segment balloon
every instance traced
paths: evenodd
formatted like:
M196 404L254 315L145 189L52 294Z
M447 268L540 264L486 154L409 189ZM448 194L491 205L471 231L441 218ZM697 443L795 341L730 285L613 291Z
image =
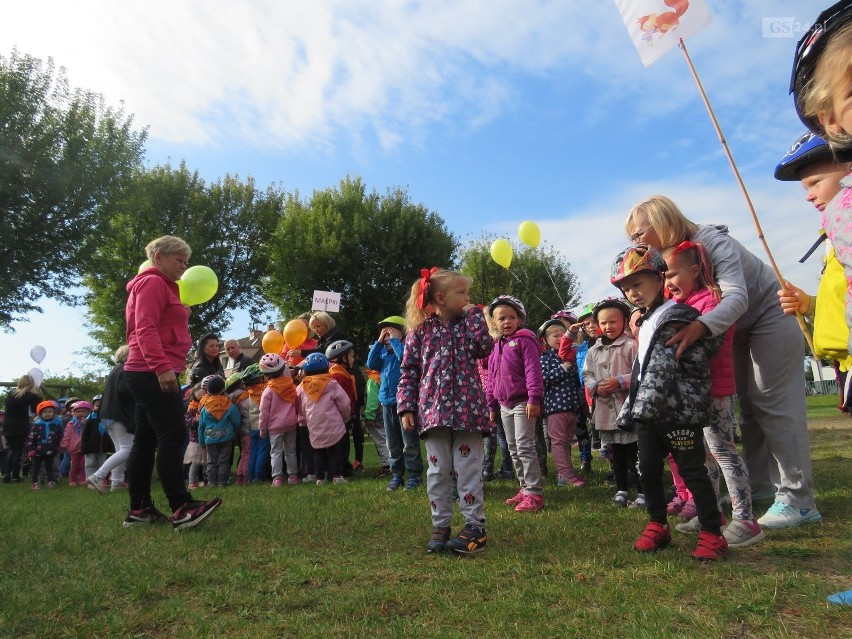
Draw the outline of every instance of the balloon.
M262 348L265 353L270 353L279 354L283 347L285 342L284 337L280 331L272 329L266 332L262 339Z
M520 224L518 231L518 235L522 242L535 249L539 245L541 238L540 230L537 224L531 221L525 221Z
M290 349L296 349L305 341L308 336L308 328L302 320L295 319L290 321L285 325L283 333L283 338Z
M45 359L46 355L46 351L44 347L39 345L35 345L30 351L30 355L33 360L36 364L40 364Z
M138 269L138 273L140 273L145 270L149 268L153 265L150 259L146 259L139 267Z
M209 301L216 293L218 289L218 279L213 270L205 266L197 265L187 269L184 273L182 278L177 282L180 290L180 298L182 303L191 306L203 303Z
M512 248L508 241L504 239L498 239L493 242L490 252L493 259L496 263L504 268L508 269L512 261L513 255Z
M43 380L44 375L40 368L32 368L27 373L33 380L36 387L40 386Z

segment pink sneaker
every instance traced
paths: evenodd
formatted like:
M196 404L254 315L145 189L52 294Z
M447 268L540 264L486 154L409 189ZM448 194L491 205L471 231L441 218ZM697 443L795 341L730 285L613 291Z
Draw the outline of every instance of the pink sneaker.
M686 504L686 500L682 499L679 495L675 495L672 500L668 503L667 508L667 514L670 516L674 516L679 514Z
M504 503L506 505L516 506L522 502L525 496L522 488L516 495L510 498L505 500Z
M301 483L299 478L298 475L294 474L293 475L289 475L288 480L288 484L291 485L296 485Z
M684 521L688 521L693 518L697 516L697 509L695 503L693 499L688 499L685 503L683 507L678 514L679 518Z
M283 484L283 478L282 476L278 476L273 479L272 486L275 487L281 487Z
M515 508L515 512L531 512L535 513L541 511L544 506L544 501L542 495L525 495L523 499Z
M668 546L671 541L671 536L668 525L664 525L656 522L650 522L636 540L634 544L634 550L641 552L655 552Z
M188 486L189 489L196 489L198 488L198 484L194 482L190 482Z

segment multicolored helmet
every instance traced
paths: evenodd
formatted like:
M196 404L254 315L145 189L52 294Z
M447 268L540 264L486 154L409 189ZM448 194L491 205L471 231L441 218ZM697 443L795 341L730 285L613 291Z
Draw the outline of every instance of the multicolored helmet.
M514 308L522 321L526 321L526 311L522 302L516 297L509 295L500 295L489 304L488 311L490 316L493 316L493 312L495 308L502 305L506 305Z
M221 376L217 375L209 375L204 377L201 381L201 388L204 392L208 392L208 386L210 382L213 379Z
M241 379L245 385L252 385L261 380L262 376L259 366L256 362L247 367L242 373Z
M667 269L665 261L655 248L646 244L637 244L624 249L615 259L611 268L611 283L620 289L620 282L629 276L641 273L653 273L661 276Z
M593 308L593 317L595 322L598 323L598 315L600 311L609 308L620 310L624 315L627 320L629 320L631 312L631 308L626 301L620 298L608 297L596 303Z
M263 373L271 373L279 371L285 366L285 362L278 354L272 353L266 353L261 358L259 362L259 370Z
M226 381L226 390L231 390L235 386L241 382L243 375L239 372L235 372L228 377Z
M312 353L307 356L302 364L302 366L304 373L309 375L327 372L329 368L329 362L327 357L321 353Z
M593 314L594 307L595 303L589 303L583 306L578 317L578 321L582 321Z

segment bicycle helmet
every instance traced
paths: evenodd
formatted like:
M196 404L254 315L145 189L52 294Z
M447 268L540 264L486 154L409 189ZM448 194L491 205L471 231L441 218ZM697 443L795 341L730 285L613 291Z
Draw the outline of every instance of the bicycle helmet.
M624 249L615 259L611 268L611 283L620 289L620 282L629 276L641 273L652 273L661 276L667 269L667 265L658 251L652 246L645 244L638 244Z
M216 375L209 375L204 377L201 381L201 390L207 393L209 383L215 378L220 376Z
M566 309L562 309L552 314L550 319L561 319L568 320L569 324L573 324L577 323L578 319L573 313Z
M589 303L583 306L578 317L578 322L583 320L592 315L594 307L594 303Z
M103 396L102 394L98 394L93 397L92 402L93 404L95 401L99 401L102 400Z
M565 328L564 323L559 319L549 319L540 326L537 332L537 336L540 340L544 338L546 334L547 329L554 326Z
M226 387L225 385L226 390L230 390L234 388L238 384L242 381L242 373L238 372L234 372L228 377L226 381Z
M253 385L262 379L262 375L258 363L253 363L246 368L242 373L241 379L245 385Z
M44 409L48 408L52 408L55 412L59 412L59 406L57 402L50 400L44 400L38 404L36 410L36 414L40 414Z
M213 376L209 382L207 387L207 391L209 395L218 395L222 393L225 389L226 382L224 378L217 376Z
M92 411L93 407L91 403L87 401L82 400L74 403L74 404L71 410L86 409L84 410Z
M379 330L385 327L390 327L397 328L403 330L405 323L405 319L400 316L388 316L376 325Z
M841 162L852 160L852 153L844 150L839 150L833 154L831 149L826 141L813 132L807 132L796 140L788 151L775 168L774 177L780 181L800 181L799 172L805 166L819 162L830 161L837 161Z
M285 362L278 354L272 353L266 353L261 358L259 362L259 370L263 373L271 373L279 371L285 366Z
M488 311L490 316L493 316L494 309L499 306L509 306L515 309L519 316L522 322L526 320L526 311L522 302L516 297L509 295L500 295L489 304Z
M337 340L329 345L325 351L325 355L328 360L334 360L353 349L353 345L351 342L344 340Z
M327 372L329 368L329 362L327 357L321 353L310 353L305 359L302 364L302 367L305 374L309 375L323 373Z
M608 297L596 303L593 308L593 318L596 323L598 322L598 315L601 310L608 308L612 308L620 310L624 314L625 319L629 321L631 309L627 302L620 298Z

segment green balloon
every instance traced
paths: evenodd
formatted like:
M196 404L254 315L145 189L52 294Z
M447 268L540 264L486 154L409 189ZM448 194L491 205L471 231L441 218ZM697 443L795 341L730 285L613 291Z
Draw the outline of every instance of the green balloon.
M188 268L185 272L182 277L177 283L180 290L180 298L182 303L191 306L204 303L210 300L216 293L218 289L218 279L213 270L205 266L198 265Z

